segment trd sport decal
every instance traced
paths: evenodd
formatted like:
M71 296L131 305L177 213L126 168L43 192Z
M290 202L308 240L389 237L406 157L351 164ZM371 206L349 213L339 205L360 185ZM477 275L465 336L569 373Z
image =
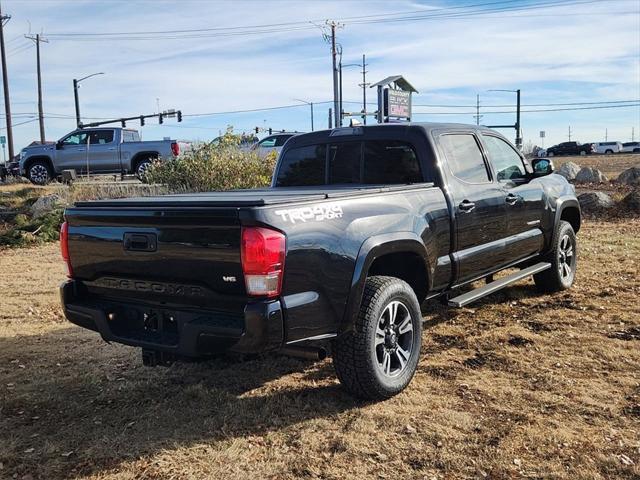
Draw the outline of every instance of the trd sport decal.
M292 209L280 210L275 211L275 214L280 216L284 222L290 221L291 223L313 221L321 221L339 218L343 216L342 207L336 204L322 204L312 206Z

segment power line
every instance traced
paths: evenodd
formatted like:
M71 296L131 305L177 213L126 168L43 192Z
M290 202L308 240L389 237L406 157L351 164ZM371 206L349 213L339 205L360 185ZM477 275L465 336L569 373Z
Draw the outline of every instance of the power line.
M340 23L355 25L429 20L433 19L474 17L478 15L489 15L502 12L525 12L543 9L598 3L599 0L540 0L535 3L523 5L515 0L501 0L490 2L478 3L404 12L345 17L338 19ZM204 38L243 35L253 35L288 32L315 29L321 20L300 21L255 25L193 29L154 31L90 32L49 33L48 37L63 40L92 40L96 41L109 40L146 40ZM615 0L620 3L634 0ZM610 12L601 12L600 16Z

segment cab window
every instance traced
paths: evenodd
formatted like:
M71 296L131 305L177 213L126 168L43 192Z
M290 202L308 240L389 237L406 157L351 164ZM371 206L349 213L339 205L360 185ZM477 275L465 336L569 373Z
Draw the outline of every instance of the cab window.
M276 146L276 142L277 138L275 137L268 137L259 142L258 146L261 148L271 148Z
M507 142L500 138L489 135L483 135L483 139L486 147L489 159L495 170L496 174L497 180L509 180L523 178L527 175L520 155Z

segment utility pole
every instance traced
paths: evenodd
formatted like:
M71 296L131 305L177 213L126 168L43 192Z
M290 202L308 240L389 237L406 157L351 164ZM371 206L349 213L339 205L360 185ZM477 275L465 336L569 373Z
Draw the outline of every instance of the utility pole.
M474 115L474 117L476 120L476 125L478 125L480 124L480 120L482 117L482 115L480 115L480 105L479 94L477 94L476 109L476 115Z
M4 95L5 111L6 119L7 139L9 154L9 160L12 161L14 156L13 139L11 114L7 67L5 50L4 29L4 25L10 20L11 16L9 15L3 15L0 8L0 54L2 66L2 72Z
M341 117L339 96L338 73L337 66L336 31L337 23L333 21L330 22L331 32L331 45L332 57L333 79L333 91L334 105L333 109L334 119L334 123L336 127L340 126Z
M332 121L333 119L332 108L329 108L328 113L328 129L332 129Z
M608 141L608 128L605 128L605 142Z
M635 140L635 127L632 127L631 134L631 141L634 142Z
M366 62L366 57L363 53L362 60L362 83L358 85L361 86L363 91L363 106L362 113L363 124L366 125L367 121L367 117L366 112L367 114L366 91L370 84L366 82L366 75L367 71L365 69L367 65Z
M517 92L517 103L516 126L515 124L516 132L516 146L519 150L522 148L521 125L520 121L521 107L521 90L517 88L516 94Z
M568 138L570 142L571 140L571 126L569 126L568 129Z
M40 48L40 43L43 42L48 43L48 40L44 39L38 34L34 35L25 35L25 38L35 41L36 47L37 71L38 100L38 112L40 135L40 140L43 145L45 142L44 119L43 111L42 90L41 71Z

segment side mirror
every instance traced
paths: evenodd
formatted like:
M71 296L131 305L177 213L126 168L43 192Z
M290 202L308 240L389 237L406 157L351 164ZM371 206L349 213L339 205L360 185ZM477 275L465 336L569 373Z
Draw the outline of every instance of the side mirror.
M59 142L56 142L56 148L57 150L61 150L63 147L63 143L61 141L57 141Z
M554 166L551 160L546 158L537 158L530 161L533 169L534 176L538 177L539 176L543 176L548 175L554 172Z

